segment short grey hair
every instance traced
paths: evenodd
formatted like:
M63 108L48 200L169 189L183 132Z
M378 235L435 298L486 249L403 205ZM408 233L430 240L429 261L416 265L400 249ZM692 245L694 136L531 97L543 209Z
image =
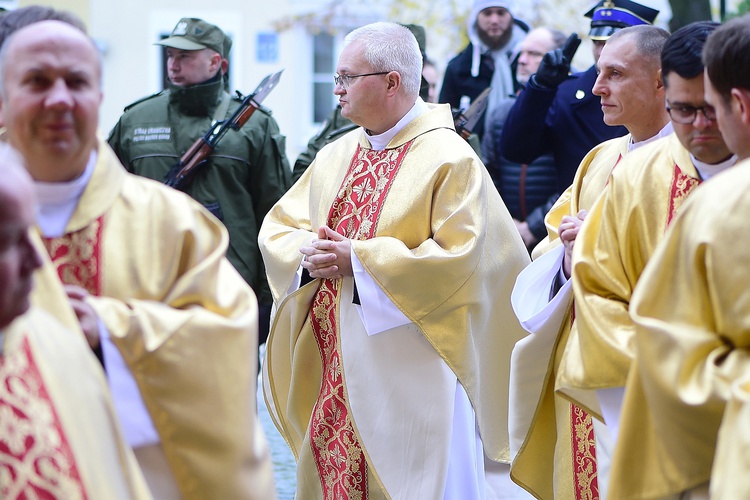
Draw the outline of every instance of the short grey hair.
M661 54L664 46L670 35L666 30L652 25L638 25L621 29L614 33L606 42L625 37L633 37L636 43L636 47L638 52L652 69L661 69Z
M345 37L343 46L346 47L354 42L360 42L364 47L364 58L372 67L374 72L387 71L395 71L400 74L403 88L409 96L418 97L421 83L422 57L416 38L409 29L397 23L385 22L377 22L355 29Z

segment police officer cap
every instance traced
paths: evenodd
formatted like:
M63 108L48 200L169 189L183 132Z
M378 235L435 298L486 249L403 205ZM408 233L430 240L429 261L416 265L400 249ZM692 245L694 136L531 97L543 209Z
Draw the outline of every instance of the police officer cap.
M642 5L630 0L602 0L584 15L592 19L589 35L592 40L606 40L618 30L631 26L652 24L659 12L658 10Z
M231 46L231 42L227 43L227 39L221 29L214 25L197 18L182 18L177 24L169 37L155 43L157 45L161 45L178 49L191 51L195 50L210 49L215 51L224 57L226 57Z

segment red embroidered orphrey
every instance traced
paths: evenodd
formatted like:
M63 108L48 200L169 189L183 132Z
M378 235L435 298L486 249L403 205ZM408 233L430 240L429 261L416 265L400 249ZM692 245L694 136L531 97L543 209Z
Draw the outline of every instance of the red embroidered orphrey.
M9 355L0 356L0 480L0 498L11 500L23 500L32 498L78 500L87 499L86 491L78 470L73 453L33 355L27 337L18 350Z
M321 281L311 309L311 322L323 364L321 389L312 416L310 428L310 441L325 499L366 499L368 495L368 484L366 460L360 443L355 432L346 398L340 349L338 314L339 295L341 280L326 279ZM349 239L362 240L372 238L375 234L382 207L394 179L412 142L398 148L375 151L358 147L328 216L328 226Z
M673 219L677 214L682 204L695 187L700 184L700 180L692 177L683 173L681 169L675 164L670 195L670 199L665 230L669 227Z
M66 284L79 285L93 295L98 296L101 291L100 255L101 249L100 242L103 225L103 215L91 224L78 231L66 234L58 238L45 238L44 243L61 281Z
M574 490L575 500L595 500L600 499L598 483L598 468L596 455L595 436L592 417L584 410L571 402L570 407L571 443ZM570 317L571 329L575 320L575 304L574 301L571 305L571 313Z

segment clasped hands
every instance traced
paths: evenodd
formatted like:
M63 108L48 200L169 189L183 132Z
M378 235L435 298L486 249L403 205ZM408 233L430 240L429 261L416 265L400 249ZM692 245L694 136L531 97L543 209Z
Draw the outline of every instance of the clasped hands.
M299 250L303 256L302 267L308 271L312 278L335 279L353 275L351 260L351 249L350 240L326 226L321 226L318 230L318 238L313 240L308 246L303 246Z
M563 271L566 278L570 279L572 271L572 254L576 238L587 215L587 210L581 210L574 216L563 216L561 223L558 228L558 234L564 246Z

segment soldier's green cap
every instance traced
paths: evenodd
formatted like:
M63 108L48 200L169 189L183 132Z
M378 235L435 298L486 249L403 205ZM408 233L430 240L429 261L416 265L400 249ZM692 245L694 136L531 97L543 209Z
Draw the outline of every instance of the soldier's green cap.
M426 33L424 27L420 25L412 24L404 24L403 26L409 29L415 37L418 43L421 52L424 53L426 52Z
M194 18L182 18L177 24L169 37L154 44L190 51L195 50L210 49L215 51L223 57L227 57L231 44L226 42L226 37L222 30L216 26L200 19Z

